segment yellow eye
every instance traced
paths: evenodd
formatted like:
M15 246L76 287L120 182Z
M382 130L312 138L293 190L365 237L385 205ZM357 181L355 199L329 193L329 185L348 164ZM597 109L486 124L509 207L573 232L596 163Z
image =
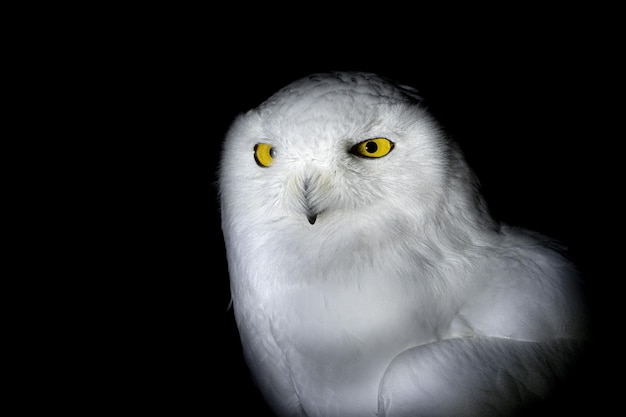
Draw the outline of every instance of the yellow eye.
M351 148L350 152L355 155L364 157L369 158L379 158L384 156L391 152L395 144L389 140L385 138L372 138L358 143Z
M273 159L275 155L275 151L271 145L263 143L259 143L254 146L254 157L257 164L262 167L269 167L273 163Z

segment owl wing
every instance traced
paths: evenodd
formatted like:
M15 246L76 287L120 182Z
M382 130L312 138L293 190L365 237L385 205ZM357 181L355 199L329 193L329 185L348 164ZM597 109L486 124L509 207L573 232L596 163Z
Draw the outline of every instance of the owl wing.
M393 417L424 416L509 416L534 404L549 399L555 387L567 381L573 362L577 360L585 347L585 343L566 339L559 339L543 342L528 342L502 338L474 337L470 338L449 339L411 348L398 355L387 369L380 384L378 416Z

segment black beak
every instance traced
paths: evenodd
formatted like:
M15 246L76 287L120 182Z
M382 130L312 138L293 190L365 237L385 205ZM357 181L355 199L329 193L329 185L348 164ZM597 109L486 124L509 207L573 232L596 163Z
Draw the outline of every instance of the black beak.
M309 203L309 194L311 191L310 186L312 182L310 178L306 178L303 185L304 199L307 215L307 219L312 226L316 221L318 213L313 209Z

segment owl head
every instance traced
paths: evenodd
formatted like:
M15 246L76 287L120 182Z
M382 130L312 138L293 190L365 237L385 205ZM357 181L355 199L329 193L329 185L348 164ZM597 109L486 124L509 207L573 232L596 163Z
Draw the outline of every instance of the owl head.
M223 221L229 228L259 231L266 230L315 234L341 231L344 237L354 233L379 233L383 230L415 230L432 228L441 223L457 222L465 227L476 227L488 217L476 189L476 182L455 144L448 140L436 121L428 112L416 90L371 73L347 72L316 73L287 85L257 107L237 117L226 136L220 170L220 188Z

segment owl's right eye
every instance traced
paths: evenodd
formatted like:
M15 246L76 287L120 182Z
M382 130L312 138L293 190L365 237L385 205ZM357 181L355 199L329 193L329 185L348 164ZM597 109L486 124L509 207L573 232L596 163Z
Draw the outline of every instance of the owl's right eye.
M259 143L254 146L254 157L257 164L261 167L268 167L273 163L274 155L275 157L275 152L274 148L270 145L265 143Z

